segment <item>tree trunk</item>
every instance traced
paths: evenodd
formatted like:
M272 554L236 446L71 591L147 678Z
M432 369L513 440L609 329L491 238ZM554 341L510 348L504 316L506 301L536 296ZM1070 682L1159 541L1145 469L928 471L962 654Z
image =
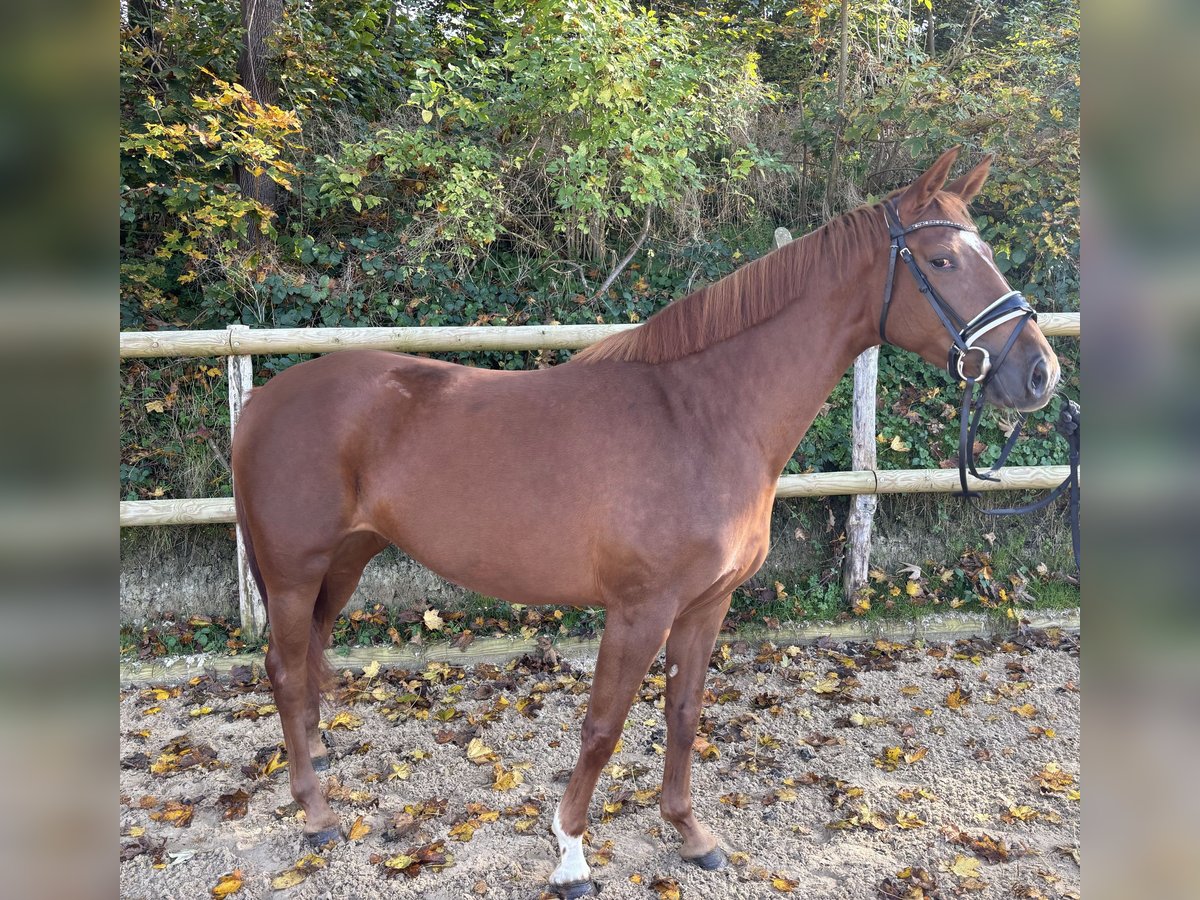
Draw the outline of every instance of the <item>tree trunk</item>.
M831 218L837 212L834 202L840 177L840 143L844 118L848 57L848 0L841 0L840 9L840 41L837 88L838 121L835 133L825 197L825 219Z
M279 86L268 55L267 42L282 20L283 0L241 0L242 23L245 29L245 40L238 64L239 75L243 85L254 99L262 104L273 104L278 100ZM247 170L240 168L237 174L240 187L245 196L256 200L269 209L275 209L278 201L277 185L266 175L255 176Z

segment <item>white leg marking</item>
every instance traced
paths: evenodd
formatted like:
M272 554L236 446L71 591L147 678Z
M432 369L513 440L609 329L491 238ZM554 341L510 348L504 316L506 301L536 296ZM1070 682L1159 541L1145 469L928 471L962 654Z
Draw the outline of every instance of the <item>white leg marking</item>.
M668 673L668 677L675 677L678 673L678 664L673 664L670 669Z
M590 868L586 862L582 848L582 835L573 837L566 834L562 827L558 810L556 809L552 825L552 830L558 841L560 856L560 862L550 879L551 884L562 885L590 880Z

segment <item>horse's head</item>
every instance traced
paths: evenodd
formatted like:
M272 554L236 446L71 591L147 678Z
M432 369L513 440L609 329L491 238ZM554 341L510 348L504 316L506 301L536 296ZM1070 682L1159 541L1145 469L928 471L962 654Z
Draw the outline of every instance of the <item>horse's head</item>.
M1013 292L995 265L991 248L980 238L966 206L978 194L989 172L990 156L949 185L944 183L959 151L955 148L944 154L910 186L888 198L891 239L900 245L890 288L892 300L885 299L885 338L943 368L949 359L952 374L981 380L987 401L1026 412L1047 405L1061 377L1058 359L1035 323L1024 321L1031 314L1020 295Z

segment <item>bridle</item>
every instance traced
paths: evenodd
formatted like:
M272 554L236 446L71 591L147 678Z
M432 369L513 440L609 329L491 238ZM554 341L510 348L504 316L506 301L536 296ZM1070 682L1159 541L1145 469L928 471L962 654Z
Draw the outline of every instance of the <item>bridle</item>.
M893 200L884 200L884 210L890 238L889 260L879 327L881 342L889 343L886 329L893 291L897 257L904 263L952 340L946 370L966 383L961 404L958 469L961 489L958 496L973 502L981 499L979 492L968 489L967 473L981 480L1000 481L996 474L1004 464L1016 443L1025 420L1024 414L1017 412L1017 421L991 468L981 474L975 466L973 450L984 407L983 393L991 379L1003 364L1025 326L1037 320L1037 314L1020 292L1011 289L967 322L940 296L916 261L906 243L906 236L922 228L947 227L962 231L974 231L973 227L946 219L931 219L904 226ZM1078 569L1080 559L1079 514L1079 406L1072 400L1062 405L1057 429L1068 442L1070 470L1068 477L1045 497L1028 505L1000 508L979 508L988 515L1014 515L1028 513L1046 506L1069 490L1073 550ZM994 361L989 351L977 343L985 334L1014 319L1017 323ZM979 374L971 377L963 368L971 353L979 354Z

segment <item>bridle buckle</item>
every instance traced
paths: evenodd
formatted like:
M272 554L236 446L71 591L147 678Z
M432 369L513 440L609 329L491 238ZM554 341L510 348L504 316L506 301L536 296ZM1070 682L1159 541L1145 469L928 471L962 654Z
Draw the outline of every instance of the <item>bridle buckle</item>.
M972 378L976 381L985 381L991 368L991 357L989 352L984 346L969 346L966 351L957 355L956 366L958 377L965 382L973 379L964 373L964 365L969 354L973 351L977 351L982 355L978 374Z

